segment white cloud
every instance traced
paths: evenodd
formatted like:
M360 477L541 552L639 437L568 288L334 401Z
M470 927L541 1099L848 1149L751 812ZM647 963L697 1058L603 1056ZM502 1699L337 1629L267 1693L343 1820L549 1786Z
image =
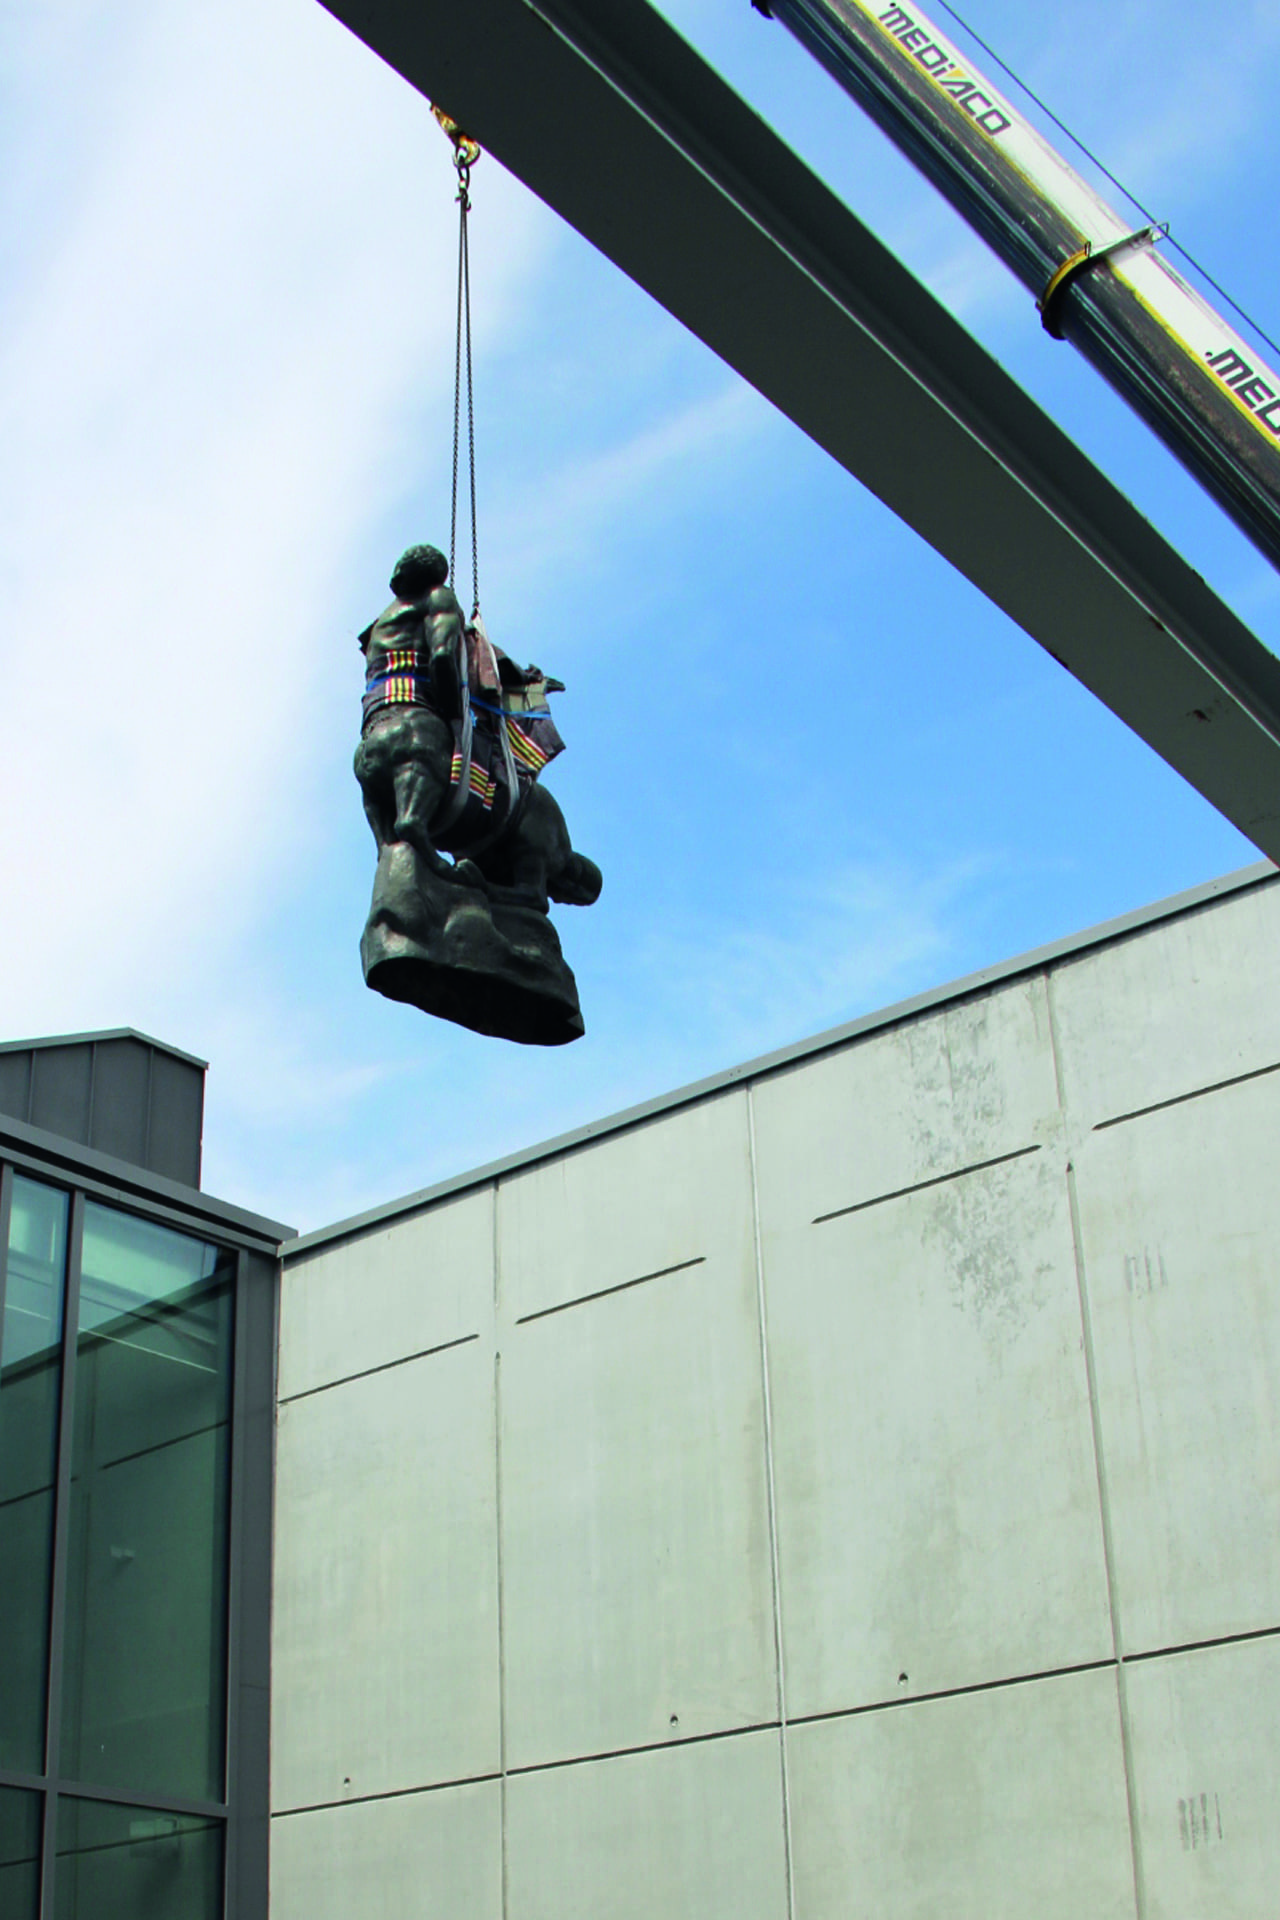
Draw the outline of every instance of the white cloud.
M0 888L29 937L5 957L6 1030L116 1022L121 1004L147 998L147 975L183 976L248 923L298 845L315 711L337 655L335 595L368 530L433 468L425 436L451 378L453 202L447 149L420 100L315 5L139 7L117 112L82 156L79 190L60 203L56 236L39 250L0 333L0 424L7 456L0 492L0 745L11 825L0 849ZM491 329L547 249L549 219L495 167L486 204L496 243L479 324ZM97 81L93 66L36 43L28 114L55 113L74 126Z
M663 1008L663 1025L686 1045L693 1031L705 1066L756 1055L862 1013L945 974L955 955L958 924L976 887L991 874L992 861L976 856L931 870L889 859L848 863L827 874L807 867L790 882L773 874L761 876L764 908L731 927L707 922L675 932L665 928L645 942L636 969L647 1003Z
M340 1131L357 1104L373 1092L386 1087L398 1071L393 1058L354 1062L341 1058L331 1023L323 1014L289 1005L286 1001L243 990L234 1000L213 1008L207 1017L202 1041L217 1064L218 1081L229 1091L223 1101L241 1126L254 1128Z
M1167 214L1173 201L1186 208L1213 194L1218 177L1274 120L1274 63L1280 48L1280 6L1273 0L1247 0L1227 17L1205 0L1173 10L1160 0L1076 0L1068 9L1019 16L1017 27L1034 33L1035 51L1023 64L1011 34L992 40L1062 119L1128 187Z
M740 454L778 419L772 407L743 381L734 379L604 450L570 458L534 487L507 501L498 501L485 536L503 556L503 572L530 591L537 581L559 573L578 575L589 569L605 535L637 510L650 522L677 513L690 496L705 490L719 463Z

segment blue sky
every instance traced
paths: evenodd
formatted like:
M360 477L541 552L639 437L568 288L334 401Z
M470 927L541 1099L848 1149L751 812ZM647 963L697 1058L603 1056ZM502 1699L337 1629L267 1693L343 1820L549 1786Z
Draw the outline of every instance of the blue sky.
M460 1032L366 993L356 954L374 862L350 766L361 693L355 633L383 605L392 560L412 538L447 540L454 212L448 150L421 101L311 0L5 0L0 102L3 467L0 750L9 826L0 854L10 933L3 968L6 1037L132 1024L209 1058L204 1180L210 1190L311 1228L1251 861L1256 851L1010 622L686 332L486 157L474 178L482 587L494 639L569 683L556 711L569 748L549 777L579 845L605 869L600 904L556 916L582 995L588 1036L569 1049L523 1050ZM968 0L967 17L1264 323L1280 322L1267 210L1279 162L1280 0L1237 8L1230 36L1205 0L1061 0L1045 10ZM671 18L1116 480L1273 648L1280 645L1280 581L1084 362L1043 335L1028 296L785 33L738 0L669 0Z

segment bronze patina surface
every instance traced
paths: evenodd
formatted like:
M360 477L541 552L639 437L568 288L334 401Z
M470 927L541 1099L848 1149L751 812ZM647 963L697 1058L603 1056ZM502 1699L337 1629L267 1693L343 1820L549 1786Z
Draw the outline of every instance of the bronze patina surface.
M561 744L545 707L545 688L559 689L535 668L519 669L488 641L479 622L469 624L447 581L449 565L437 548L409 548L391 577L392 603L360 636L370 690L354 766L378 852L372 904L360 946L366 982L372 989L479 1032L528 1044L561 1045L584 1032L577 988L548 915L550 901L590 905L601 892L600 869L573 849L560 807L537 778L539 727L553 754Z

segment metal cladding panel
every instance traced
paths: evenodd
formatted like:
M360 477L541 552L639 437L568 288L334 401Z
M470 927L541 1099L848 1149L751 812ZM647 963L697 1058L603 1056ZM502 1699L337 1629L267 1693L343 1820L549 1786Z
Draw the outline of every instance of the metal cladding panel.
M92 1047L82 1044L42 1047L33 1053L33 1082L30 1115L31 1124L68 1139L88 1144L92 1099Z
M32 1053L28 1051L0 1052L0 1112L29 1123L32 1073Z
M95 1042L93 1046L93 1092L90 1129L87 1144L137 1165L148 1165L147 1149L152 1048L133 1038Z
M271 1619L275 1414L274 1395L278 1313L279 1263L263 1254L245 1255L237 1312L240 1373L236 1391L239 1400L233 1553L238 1542L239 1582L232 1613L232 1710L238 1721L229 1785L236 1807L228 1855L228 1910L244 1920L265 1920L269 1871Z
M149 1143L146 1164L152 1171L196 1188L200 1184L204 1078L203 1069L158 1049L152 1055Z
M205 1064L128 1029L21 1043L0 1043L0 1113L192 1188L199 1188Z

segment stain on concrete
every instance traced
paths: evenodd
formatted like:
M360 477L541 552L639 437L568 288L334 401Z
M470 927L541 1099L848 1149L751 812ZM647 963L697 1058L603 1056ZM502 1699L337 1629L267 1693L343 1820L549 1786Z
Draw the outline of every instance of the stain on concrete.
M1197 1851L1204 1847L1221 1843L1224 1838L1219 1797L1216 1793L1211 1796L1204 1792L1178 1800L1179 1828L1183 1852Z
M991 1318L1007 1331L1021 1326L1046 1303L1053 1266L1042 1251L1056 1211L1051 1169L1044 1166L1029 1174L1025 1159L954 1177L924 1196L923 1240L942 1250L955 1305L980 1320Z

